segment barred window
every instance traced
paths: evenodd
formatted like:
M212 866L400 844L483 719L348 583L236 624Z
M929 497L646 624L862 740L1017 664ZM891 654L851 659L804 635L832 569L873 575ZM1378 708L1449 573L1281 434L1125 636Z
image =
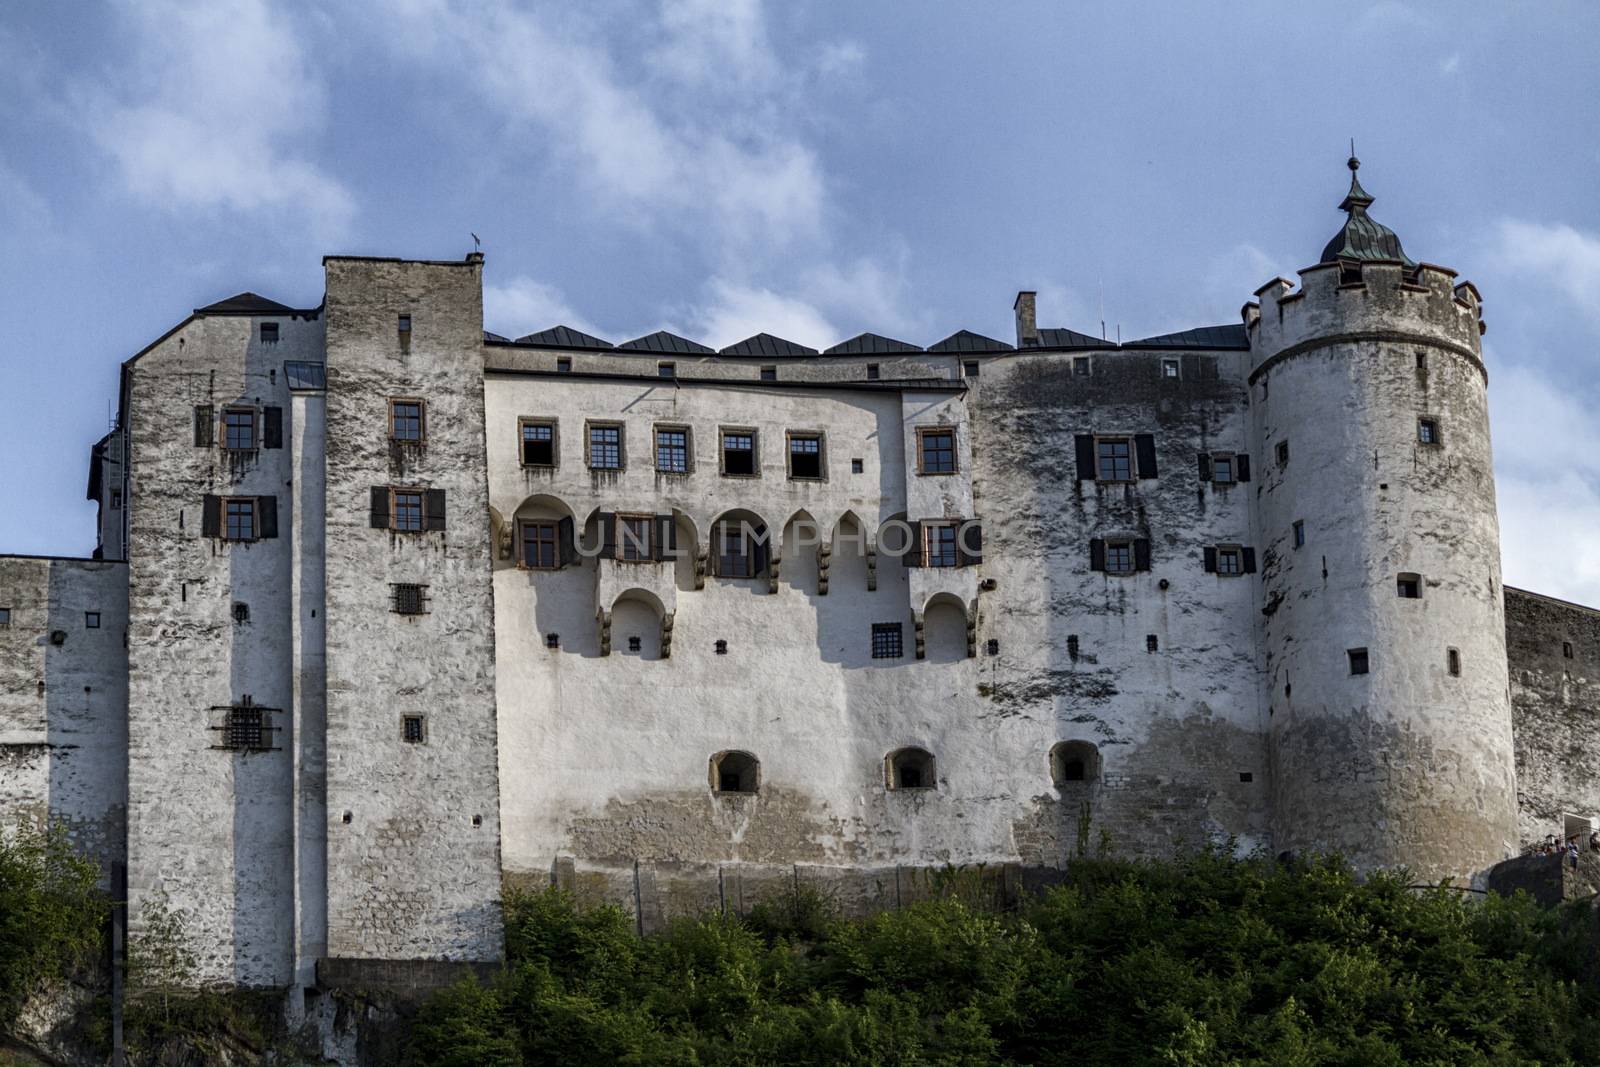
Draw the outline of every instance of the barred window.
M419 744L425 740L425 726L424 717L420 715L403 715L402 720L402 738L406 743Z
M405 615L415 615L427 613L428 585L410 583L391 583L392 612Z
M902 625L898 623L877 623L872 625L871 634L871 658L901 658L903 654Z
M424 530L423 513L423 495L420 491L402 490L394 490L393 495L392 520L392 529L399 531L420 531Z
M621 449L622 427L614 425L606 426L591 426L589 430L589 465L592 469L605 470L620 470L622 466L622 456Z
M656 462L658 471L670 473L686 473L688 469L688 444L689 434L687 428L656 429Z
M237 749L257 749L266 748L263 709L251 706L237 706L229 709L227 716L224 734L227 747Z
M250 541L256 539L256 501L250 498L238 499L229 498L226 502L226 522L224 538L231 541Z
M257 449L256 414L253 409L243 408L230 408L224 410L223 416L224 434L224 447L229 450L247 451Z
M423 403L419 400L393 400L390 405L391 411L391 438L396 441L419 442L423 439Z
M1131 442L1126 438L1107 438L1097 440L1097 479L1101 481L1132 481Z
M929 567L956 567L958 563L957 542L957 525L953 523L928 523L923 526L924 540L924 564Z

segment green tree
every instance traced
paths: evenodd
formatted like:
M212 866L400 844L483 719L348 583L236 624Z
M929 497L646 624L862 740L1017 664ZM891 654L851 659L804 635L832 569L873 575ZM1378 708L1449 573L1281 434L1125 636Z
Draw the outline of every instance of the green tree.
M101 948L108 901L97 888L98 867L72 850L63 830L22 826L13 831L0 831L0 1033L10 1030L28 997L48 982L61 979Z

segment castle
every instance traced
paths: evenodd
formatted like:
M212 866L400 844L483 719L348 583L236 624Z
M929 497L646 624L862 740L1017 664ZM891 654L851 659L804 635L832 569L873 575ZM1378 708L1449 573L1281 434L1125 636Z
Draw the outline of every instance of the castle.
M1157 855L1211 839L1277 854L1337 848L1365 868L1406 863L1423 878L1469 880L1547 834L1586 831L1600 807L1600 777L1583 758L1600 660L1600 612L1502 586L1479 292L1449 269L1409 259L1396 235L1373 219L1353 161L1345 221L1314 265L1259 288L1237 322L1122 343L1037 324L1034 293L1017 294L1015 344L963 331L925 347L866 333L821 352L763 333L719 351L664 331L616 344L561 326L513 340L484 331L480 254L451 262L328 256L323 304L296 310L249 293L200 308L122 364L116 428L93 447L87 488L101 516L94 559L0 557L0 816L62 822L81 847L125 875L133 942L154 900L171 903L205 982L301 988L374 962L497 959L502 885L555 883L628 907L644 930L706 907L742 910L779 885L815 879L852 909L891 906L918 892L917 872L952 864L1045 871L1104 838L1121 855Z

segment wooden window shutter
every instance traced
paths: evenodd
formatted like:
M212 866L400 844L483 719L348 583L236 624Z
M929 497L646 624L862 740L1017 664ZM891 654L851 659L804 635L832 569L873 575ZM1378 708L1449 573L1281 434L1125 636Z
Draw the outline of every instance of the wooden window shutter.
M268 406L263 409L263 424L262 447L268 449L282 449L283 430L282 407Z
M758 577L766 574L770 566L771 556L771 538L767 536L767 526L758 524L754 529L753 563L751 577Z
M579 561L579 557L576 548L574 519L570 516L560 518L557 524L557 562L559 567L565 567ZM523 548L519 544L518 548L519 558Z
M1244 573L1256 573L1256 555L1253 547L1246 547L1242 549L1242 564Z
M258 525L257 538L278 538L278 517L277 500L275 496L265 496L257 498L257 519Z
M1090 539L1090 570L1104 572L1106 567L1106 551L1105 540L1098 538Z
M425 493L425 530L446 530L446 491L442 489L427 489Z
M600 512L597 519L599 527L602 557L614 559L617 553L616 536L616 513Z
M1094 439L1092 435L1075 435L1076 477L1078 481L1095 480L1096 476Z
M388 528L390 524L389 508L390 502L390 489L386 486L375 486L371 488L370 523L371 528Z
M1235 459L1236 480L1243 482L1251 481L1250 460L1248 454L1238 454Z
M1217 551L1215 547L1211 546L1207 546L1203 549L1204 571L1208 573L1215 573L1217 568Z
M220 537L220 520L221 508L220 497L208 494L203 497L202 516L202 536L209 537Z
M903 566L914 567L920 567L924 566L923 547L923 528L922 523L907 520L910 531L908 544L905 554L901 560Z
M214 409L212 405L197 405L194 409L194 446L199 447L211 447L214 442L215 422Z
M1156 451L1154 438L1153 434L1135 434L1134 439L1137 462L1137 477L1143 479L1150 479L1157 477Z
M982 529L980 524L975 521L971 521L958 528L957 539L958 565L974 565L982 562Z
M676 526L674 518L671 514L655 516L655 527L652 548L652 557L657 561L666 561L672 559L676 548Z
M1205 452L1198 455L1198 463L1199 477L1202 482L1210 482L1213 477L1211 456Z
M1151 541L1147 538L1140 538L1133 541L1134 557L1134 571L1145 572L1150 570L1151 562Z

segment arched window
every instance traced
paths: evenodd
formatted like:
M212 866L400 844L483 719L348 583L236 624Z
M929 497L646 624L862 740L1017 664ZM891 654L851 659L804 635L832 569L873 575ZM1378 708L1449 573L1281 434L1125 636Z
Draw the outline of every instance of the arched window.
M1055 785L1059 787L1097 782L1101 773L1101 763L1099 751L1092 743L1084 741L1063 741L1051 748L1050 757L1051 774Z
M892 790L911 789L934 789L937 785L935 759L931 753L921 748L909 747L890 752L885 761L887 787Z
M713 791L717 793L742 794L753 794L759 791L760 763L752 753L741 751L726 751L712 756L710 763L710 780Z

